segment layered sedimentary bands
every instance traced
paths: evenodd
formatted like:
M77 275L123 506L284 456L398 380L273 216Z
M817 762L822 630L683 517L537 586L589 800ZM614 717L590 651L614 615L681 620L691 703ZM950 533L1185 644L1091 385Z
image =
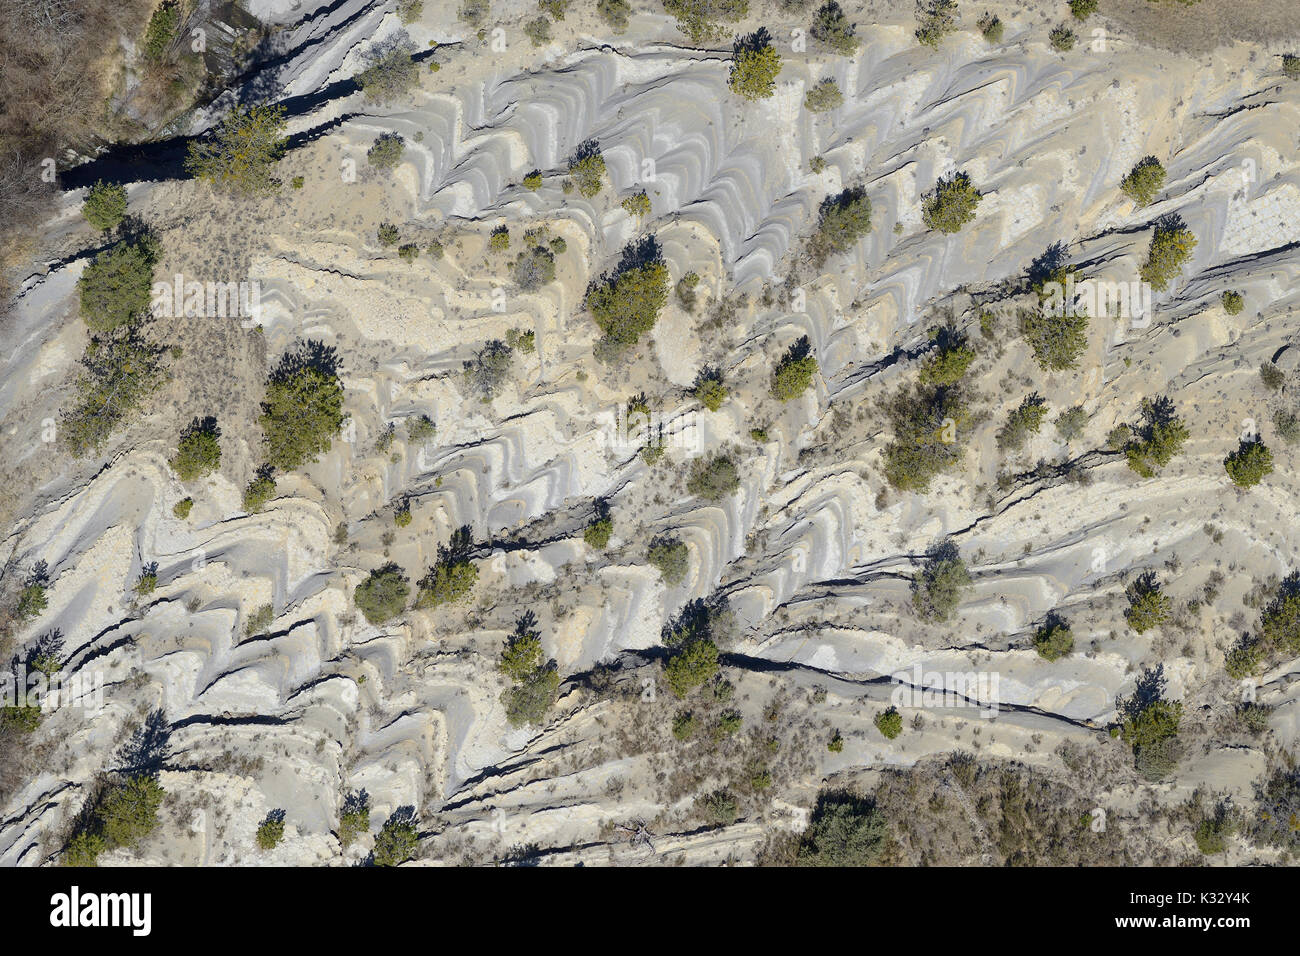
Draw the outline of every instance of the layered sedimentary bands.
M969 21L934 49L917 43L911 8L872 15L846 3L861 45L844 57L803 36L814 10L752 11L734 32L767 26L783 58L773 97L748 102L730 91L731 41L693 45L655 3L616 34L581 0L537 47L522 33L533 4L496 2L480 29L432 3L409 25L383 2L253 4L275 53L241 86L185 120L196 137L240 98L284 102L291 141L273 200L229 198L175 170L175 141L128 167L108 155L67 178L81 187L102 175L127 184L130 207L162 240L157 280L256 283L257 320L200 315L150 319L172 377L96 456L74 460L56 439L86 336L75 283L100 245L79 217L85 188L68 188L52 232L68 254L27 280L5 343L3 410L10 581L45 562L47 607L14 633L18 655L57 630L63 677L103 678L103 708L50 707L28 743L38 754L0 812L0 862L33 865L57 861L90 797L128 766L129 740L154 727L163 825L136 847L107 850L99 862L349 864L366 858L382 822L401 807L415 808L418 862L751 862L806 824L819 792L835 785L874 795L890 817L893 862L1006 862L1019 852L1005 825L1006 787L990 809L975 792L1012 772L1049 788L1038 814L1068 816L1076 859L1172 860L1198 853L1188 806L1229 799L1248 825L1258 790L1297 736L1295 660L1273 654L1244 680L1224 663L1296 562L1294 449L1274 422L1290 408L1300 247L1300 84L1284 78L1275 49L1237 43L1202 58L1154 49L1115 26L1063 53L1047 43L1052 19L1006 7L1004 39L990 44ZM1098 284L1136 283L1159 219L1177 213L1198 242L1145 316L1092 315L1074 368L1044 370L1020 329L1031 265L1050 250ZM265 509L249 514L241 495L265 457L258 417L264 379L283 353L308 340L336 348L348 423L316 462L282 474ZM898 428L890 403L920 375L942 325L962 330L976 357L966 374L960 462L919 491L890 488L884 455ZM700 278L622 358L602 364L585 293L642 236L655 237L674 288L691 272ZM466 598L368 624L353 589L390 560L415 583L464 526L477 579ZM1111 729L1142 675L1158 665L1182 716L1174 764L1153 773ZM501 651L526 613L561 678L556 700L535 723L508 721ZM1152 478L1134 473L1111 432L1160 395L1170 397L1191 436ZM678 618L696 598L728 607L712 619L719 675L679 699L665 678ZM405 31L417 52L418 88L379 106L352 84L370 46ZM853 186L870 198L870 233L819 263L807 253L825 199ZM912 598L929 552L949 540L972 579L948 620L926 620ZM169 465L182 426L209 414L222 427L219 471L184 483ZM922 198L958 170L983 194L972 221L953 235L925 226ZM462 372L487 343L533 333L488 401ZM776 364L803 337L817 364L810 388L785 403L770 394ZM1256 434L1272 451L1274 471L1249 490L1233 486L1223 459ZM1149 570L1171 603L1162 624L1139 632L1125 616L1138 576ZM715 498L687 491L693 463L722 452L737 466L738 487ZM517 252L559 238L554 280L524 292L511 265ZM1160 158L1167 176L1155 202L1139 207L1119 183L1146 155ZM997 439L1010 414L1036 392L1049 416L1020 446ZM599 193L572 188L569 160L592 140L606 163ZM341 847L340 812L347 794L367 791L370 830ZM1050 612L1068 620L1074 645L1052 660L1034 645ZM670 585L647 553L668 538L686 546L685 575ZM902 772L940 781L911 816L891 789ZM370 166L366 150L385 132L404 138L404 159L391 173ZM719 370L728 398L712 412L692 392L703 366ZM810 113L804 94L830 76L844 96L837 109ZM1220 860L1273 859L1244 825ZM270 811L284 810L285 839L260 851L254 833ZM607 504L613 533L603 549L583 537ZM1051 422L1078 405L1083 427L1067 439ZM662 456L643 454L651 418L665 429ZM644 189L651 212L635 216L620 201ZM894 705L903 727L890 738L877 718ZM1287 381L1271 390L1258 369L1272 361ZM437 430L413 440L408 425L424 414ZM495 253L489 236L504 225L511 247ZM401 235L391 247L375 238L385 222ZM135 587L155 564L156 589Z

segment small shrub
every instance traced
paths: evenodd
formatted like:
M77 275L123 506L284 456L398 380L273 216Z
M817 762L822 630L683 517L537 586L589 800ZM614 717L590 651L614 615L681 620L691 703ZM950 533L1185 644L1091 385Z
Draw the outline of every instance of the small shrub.
M1039 394L1035 393L1026 397L1018 407L1011 412L1006 423L997 433L997 446L1004 451L1018 451L1023 448L1030 437L1038 432L1047 414L1045 402Z
M729 88L735 93L750 101L769 98L775 94L775 80L782 67L780 55L772 45L770 35L764 27L754 33L737 40L733 47L733 57L728 79Z
M842 753L844 746L844 740L839 730L837 728L833 733L827 744L828 751L832 753Z
M1076 405L1062 412L1055 420L1055 425L1058 435L1067 442L1076 440L1083 435L1089 416L1082 406Z
M937 49L946 36L956 31L958 8L956 0L918 0L917 7L918 28L915 32L916 39L924 45Z
M1285 383L1286 378L1285 374L1278 366L1271 362L1263 362L1260 367L1259 372L1262 384L1270 391L1279 391Z
M602 500L597 502L595 515L584 529L583 537L586 544L596 550L602 550L608 545L612 532L613 525L608 502Z
M1099 0L1069 0L1069 6L1072 14L1075 19L1081 22L1085 21L1098 10Z
M276 483L269 473L259 473L245 488L242 505L245 512L251 514L260 512L276 493Z
M702 796L696 802L697 809L710 826L725 827L735 823L740 814L739 805L734 795L728 789L718 789Z
M465 0L458 12L459 19L471 26L480 27L486 20L490 11L489 0Z
M884 473L889 484L897 490L925 493L938 475L953 470L963 462L965 453L961 438L965 437L971 417L962 394L955 386L928 387L918 386L912 389L902 388L890 401L887 408L894 436L884 451Z
M396 563L390 562L371 571L365 580L358 584L354 592L354 603L371 625L380 625L404 612L410 592L409 580Z
M404 156L405 148L404 138L395 133L385 133L376 138L371 146L367 151L367 159L370 165L381 170L391 170L400 165Z
M178 36L180 25L180 10L176 0L165 0L154 11L147 26L143 46L144 59L155 63L164 59L170 46Z
M245 622L245 635L251 637L266 633L274 619L274 610L272 604L261 605Z
M376 234L377 240L381 246L386 248L397 244L400 240L400 233L397 227L393 223L384 222L379 225Z
M397 0L397 13L404 24L411 24L420 18L423 12L423 0Z
M143 566L141 573L133 589L136 595L144 597L151 594L156 590L158 582L157 571L158 566L156 562L152 562Z
M489 237L489 249L494 252L502 252L508 249L510 244L510 234L507 226L502 225L493 229Z
M581 195L587 198L592 198L600 192L606 170L606 164L600 152L598 143L594 140L588 140L580 146L569 163L568 172Z
M82 210L83 216L90 225L99 231L108 231L119 225L125 217L127 209L127 194L124 186L97 181L88 191Z
M778 363L774 371L770 392L773 397L783 402L793 400L805 392L811 385L818 368L817 360L810 354L811 349L808 339L805 335L795 342Z
M1285 76L1293 80L1300 80L1300 55L1292 54L1284 54L1282 57L1282 68Z
M447 547L440 545L436 562L419 582L415 606L420 609L428 609L459 601L469 594L477 580L478 570L468 556L472 543L470 528L464 525L453 534Z
M514 361L514 351L507 345L497 339L486 344L478 351L475 358L464 363L463 378L469 393L485 400L492 400L508 380Z
M619 263L613 272L604 274L588 288L584 304L604 334L599 354L603 357L613 357L640 341L640 336L653 328L668 295L669 275L657 242L650 236L626 247Z
M663 0L664 10L676 19L677 28L693 42L697 44L720 38L724 31L722 22L736 23L744 17L748 11L749 0Z
M150 776L140 775L128 778L125 782L110 788L93 814L91 827L102 839L105 846L110 849L120 847L135 848L159 826L158 815L165 793L158 781Z
M365 789L348 793L345 797L340 811L339 838L341 847L346 850L351 843L369 831L369 796Z
M839 108L843 103L843 95L836 82L833 78L824 78L807 90L804 100L805 108L814 113L820 113Z
M872 206L862 187L852 187L827 198L820 206L818 227L810 242L809 255L815 265L819 265L832 255L846 252L853 248L860 239L869 233L871 225Z
M1163 674L1163 664L1153 669L1145 669L1136 682L1134 693L1129 698L1118 700L1117 707L1120 719L1120 738L1132 747L1137 768L1145 778L1155 780L1167 775L1176 766L1179 753L1176 740L1182 712L1182 703L1164 699L1165 680Z
M1182 448L1190 434L1186 425L1176 416L1173 402L1165 396L1152 400L1144 400L1142 406L1143 422L1123 448L1129 467L1142 477L1150 478L1171 461Z
M651 213L651 204L646 192L644 190L627 197L621 203L622 208L631 215L638 218L643 218Z
M1150 244L1147 260L1140 269L1140 279L1150 284L1153 290L1164 291L1180 272L1198 241L1178 216L1169 216L1161 220L1157 225Z
M647 553L647 561L659 571L666 586L674 588L683 582L689 569L689 550L686 544L672 538L660 538L652 543Z
M186 520L191 512L194 502L193 497L186 497L174 505L173 512L176 517L181 520Z
M181 434L176 455L169 462L170 467L174 470L181 481L192 481L215 472L221 461L220 432L214 417L200 419L196 417Z
M599 16L615 33L623 33L627 28L632 10L628 0L597 0L596 10Z
M1172 602L1161 590L1154 573L1147 571L1140 576L1126 589L1130 607L1125 609L1124 616L1130 627L1139 634L1167 623L1172 610Z
M532 292L554 281L556 273L554 254L550 249L539 245L526 249L517 256L512 268L512 278L523 292Z
M161 349L144 339L135 326L128 324L110 332L94 336L81 359L82 371L74 383L74 403L60 419L59 434L62 444L76 458L101 450L114 429L123 424L144 404L146 398L169 378L161 363Z
M903 727L902 717L895 707L891 707L876 715L873 722L882 735L891 740L899 736Z
M522 182L523 186L531 191L537 191L543 186L543 177L540 171L536 169L524 176Z
M926 227L951 234L957 232L974 218L976 209L983 196L972 184L969 176L963 172L956 172L947 178L939 180L934 191L923 198L923 220Z
M1221 298L1221 304L1227 314L1232 315L1239 315L1244 309L1244 299L1240 292L1230 290L1224 292Z
M561 678L552 661L548 666L536 670L523 681L507 689L502 695L508 721L514 727L530 724L544 724L547 714L556 701Z
M878 862L888 842L888 823L872 801L862 799L846 790L820 792L807 828L800 839L795 856L795 865L803 867L865 867Z
M809 31L813 38L830 50L840 55L851 56L857 51L860 41L855 35L855 26L850 23L837 2L832 0L819 7Z
M506 332L506 343L510 348L523 354L533 354L536 349L536 336L534 330L523 331L512 328Z
M692 393L694 398L710 411L717 412L727 400L729 391L723 380L721 372L712 366L706 366L697 374Z
M732 495L739 487L740 482L736 465L728 455L717 455L708 459L696 459L687 482L688 493L713 501L720 501Z
M1052 47L1058 51L1067 52L1073 49L1077 41L1077 36L1072 29L1063 25L1055 28L1049 33L1049 41Z
M1193 834L1198 849L1203 855L1210 856L1225 852L1227 848L1227 838L1235 829L1231 820L1225 811L1225 807L1220 805L1215 814L1201 819Z
M1004 25L998 16L986 13L977 21L977 27L985 40L990 44L997 44L1002 42L1004 35Z
M1246 488L1253 487L1273 471L1272 452L1257 438L1252 440L1242 440L1238 449L1227 456L1224 461L1225 469L1233 482L1239 487Z
M412 58L413 47L408 37L403 32L384 42L372 46L365 56L366 67L354 78L362 91L364 99L375 104L386 105L401 97L417 86L419 82L418 70Z
M1120 183L1120 189L1140 206L1149 205L1156 197L1163 186L1166 178L1166 172L1161 162L1155 156L1147 156L1136 164L1127 176Z
M256 831L256 841L260 850L264 852L272 850L283 840L285 828L285 810L277 809L269 812Z
M551 40L550 26L551 20L545 16L540 16L525 23L523 29L534 47L541 47L547 45Z
M921 382L937 386L953 385L962 378L975 358L975 351L969 344L964 334L952 328L944 327L935 335L936 349L922 364L919 377Z
M664 666L665 680L677 698L684 698L694 689L704 684L716 675L719 667L717 646L709 639L696 639L679 646Z
M1053 611L1034 634L1033 643L1040 656L1049 662L1053 662L1067 655L1072 651L1074 642L1071 628L1065 620Z
M414 806L403 806L394 811L385 822L376 838L371 858L374 865L384 867L397 866L411 858L418 848L418 834Z
M529 612L517 621L515 630L507 640L498 666L499 670L516 683L525 681L546 662L539 632L534 629L536 618Z
M1274 425L1282 439L1288 444L1295 444L1300 441L1300 417L1293 409L1281 408L1274 411L1273 418Z
M675 286L675 293L679 304L684 311L691 312L695 309L696 302L696 289L701 281L699 275L693 271L684 274Z
M959 604L963 591L971 585L971 577L956 545L950 541L943 541L929 549L922 567L914 577L912 582L913 606L922 619L941 623L950 620Z

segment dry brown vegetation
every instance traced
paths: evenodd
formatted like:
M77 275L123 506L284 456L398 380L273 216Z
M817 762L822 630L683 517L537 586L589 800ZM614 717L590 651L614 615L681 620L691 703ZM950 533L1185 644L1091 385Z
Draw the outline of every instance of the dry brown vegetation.
M112 77L122 56L118 36L141 36L153 9L152 0L0 0L0 118L0 221L6 225L0 239L0 299L7 308L16 267L33 253L31 229L49 209L56 187L42 178L42 159L60 159L68 149L84 150L103 132Z

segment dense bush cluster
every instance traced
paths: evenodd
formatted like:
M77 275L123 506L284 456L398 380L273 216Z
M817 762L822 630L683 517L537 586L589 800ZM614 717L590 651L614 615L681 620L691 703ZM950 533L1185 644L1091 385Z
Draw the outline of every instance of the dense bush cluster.
M1166 172L1160 160L1153 156L1147 156L1136 164L1120 183L1120 189L1140 206L1148 205L1156 198L1166 179Z
M748 100L766 99L775 94L775 80L781 69L781 56L772 44L770 35L764 27L754 33L739 39L734 44L732 62L728 78L728 85L733 92Z
M334 349L314 341L307 341L286 353L269 376L259 418L264 437L266 462L277 470L290 471L316 459L319 455L329 451L333 440L345 424L342 383L337 373L337 357Z
M379 625L399 615L405 610L410 591L409 581L397 563L390 562L373 570L354 590L354 602L370 624Z
M851 187L826 198L820 206L818 226L809 244L809 256L814 265L820 266L830 255L847 252L863 237L868 234L871 228L872 206L862 187Z
M1130 697L1117 701L1120 722L1119 731L1121 739L1133 749L1135 765L1142 776L1150 780L1159 780L1171 773L1176 766L1181 753L1177 737L1182 713L1182 702L1164 699L1165 683L1162 664L1153 669L1145 669L1138 679L1133 693Z
M212 473L218 468L221 459L220 430L214 418L209 416L202 419L194 418L181 435L176 454L168 463L182 481L191 481Z
M939 180L934 191L922 198L922 217L925 227L947 233L955 233L972 220L983 195L973 186L970 176L964 172L956 172L948 177Z
M1139 271L1140 277L1156 291L1164 291L1179 274L1197 244L1196 238L1177 215L1163 217L1157 224L1150 245L1147 259Z
M626 247L616 268L592 283L586 294L585 306L605 336L598 346L598 357L612 359L639 341L641 335L651 330L668 298L669 274L657 241L652 237L647 237Z
M279 105L235 106L208 136L190 143L186 165L187 171L196 178L207 181L216 188L247 197L272 193L280 187L280 181L273 175L275 167L287 147L285 109Z

